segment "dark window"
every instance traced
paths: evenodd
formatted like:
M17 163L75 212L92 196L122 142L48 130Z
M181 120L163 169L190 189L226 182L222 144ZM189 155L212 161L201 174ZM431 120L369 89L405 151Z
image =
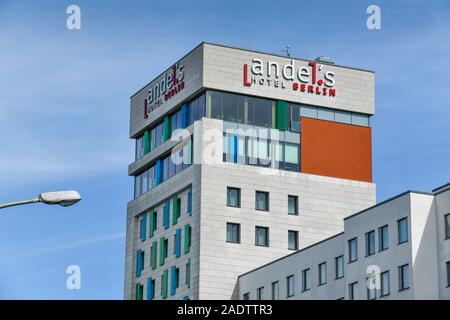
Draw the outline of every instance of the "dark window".
M269 211L269 194L268 192L256 191L255 196L255 206L256 210L265 211Z
M250 293L248 292L246 293L244 293L243 296L243 300L250 300Z
M378 229L379 231L379 251L385 250L389 248L389 232L388 225L384 225L386 226L383 226Z
M327 283L327 267L326 262L324 262L318 265L319 282L319 286L323 285Z
M298 231L294 231L290 230L288 232L288 249L291 250L298 250Z
M277 282L272 282L272 286L271 284L272 290L272 300L279 300L279 281L275 281Z
M352 262L356 261L358 258L358 257L357 238L353 238L348 241L349 257L349 263Z
M357 293L357 286L358 282L353 282L348 285L348 296L349 300L355 300Z
M240 207L240 189L238 188L228 187L227 190L227 206L232 207Z
M261 288L257 288L257 300L264 300L264 287L259 287Z
M398 244L404 243L408 241L408 220L406 216L405 218L398 220Z
M247 97L248 105L247 124L264 127L272 127L272 107L275 103L271 100L251 97Z
M335 278L338 279L342 278L344 275L344 256L340 256L335 258Z
M369 256L374 254L375 252L375 231L370 231L365 234L366 250L366 256Z
M446 262L447 280L447 287L450 287L450 261Z
M240 243L240 226L239 224L231 223L227 223L226 237L226 241L232 243Z
M445 226L445 239L449 239L450 237L450 214L446 214L448 215L445 215L444 219L445 221L444 220Z
M296 196L289 195L288 198L288 214L293 215L298 215L298 197Z
M302 271L302 292L304 292L310 290L310 269L308 268L303 270Z
M255 227L255 242L256 246L263 246L268 247L269 245L269 228L265 227L257 227L259 226Z
M380 296L382 297L386 296L390 294L390 276L389 271L385 271L380 274L380 278L381 290Z
M295 290L294 275L291 275L286 278L287 297L288 298L294 296Z
M410 273L409 264L407 264L400 266L398 269L399 273L398 277L399 281L399 291L405 290L409 288L410 284Z

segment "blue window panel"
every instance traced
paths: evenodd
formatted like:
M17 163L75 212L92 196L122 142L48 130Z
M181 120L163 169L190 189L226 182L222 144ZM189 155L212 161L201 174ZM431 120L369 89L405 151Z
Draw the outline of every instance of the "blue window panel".
M182 120L182 128L186 128L188 126L189 120L189 105L185 104L186 105L183 105L181 110Z
M140 221L140 239L141 241L145 241L146 239L146 229L147 215L144 213L141 218Z
M237 136L233 136L232 138L233 154L233 163L237 163L238 157L238 138Z
M147 281L147 300L152 300L154 299L154 295L153 280L152 278L148 278Z
M170 225L170 201L166 201L164 207L164 212L163 223L164 229L168 229Z
M176 232L176 236L175 251L175 255L176 257L180 257L181 255L181 229L177 229Z
M185 295L187 296L183 296L182 299L183 300L190 300L189 297L190 296Z
M142 250L137 250L136 255L136 277L140 277L142 269L141 270L142 263L141 258L142 260L141 251Z
M187 211L190 217L191 215L192 217L192 188L190 188L188 192L188 198Z
M171 275L170 284L170 293L171 295L175 295L176 293L176 266L172 266L171 268L171 272L170 277Z
M161 160L157 160L156 165L155 180L155 184L158 185L163 181L161 181L162 177L162 173L163 171L162 164Z

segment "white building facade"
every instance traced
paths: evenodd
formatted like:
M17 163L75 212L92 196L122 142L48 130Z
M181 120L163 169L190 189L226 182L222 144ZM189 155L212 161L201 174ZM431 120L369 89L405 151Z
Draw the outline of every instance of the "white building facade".
M244 274L239 277L239 293L241 299L344 299L348 300L365 299L450 299L450 183L429 193L410 191L348 217L344 218L344 231L329 238Z
M247 290L253 299L259 271L248 272L298 250L309 251L305 248L344 230L349 224L345 217L374 205L376 196L375 186L372 181L370 117L374 114L374 74L370 71L340 66L319 60L303 60L212 44L202 43L167 70L131 97L130 138L136 139L136 160L127 169L135 181L135 198L128 203L124 294L126 299L240 299ZM340 255L344 244L337 244L335 248L328 247L310 259ZM338 297L345 296L344 286L336 286ZM322 291L309 298L329 298ZM340 235L335 238L336 243L347 241ZM280 294L284 284L279 281ZM280 269L273 276L282 274Z

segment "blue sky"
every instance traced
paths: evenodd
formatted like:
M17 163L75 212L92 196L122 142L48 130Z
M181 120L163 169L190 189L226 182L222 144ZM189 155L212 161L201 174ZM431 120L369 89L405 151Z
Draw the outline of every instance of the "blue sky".
M0 213L0 299L122 299L123 288L126 203L132 198L132 179L127 176L127 167L134 159L134 143L128 138L129 96L202 41L206 41L276 53L289 43L294 56L312 59L319 55L329 55L339 64L376 70L376 115L373 119L373 161L379 201L409 189L428 191L450 180L450 136L449 132L450 106L450 1L444 1L333 1L185 1L181 3L158 1L0 1L0 202L32 197L41 192L62 189L78 189L84 199L76 206L65 208L37 205L11 208ZM82 15L82 30L66 30L66 7L71 4L80 5ZM73 264L80 265L82 274L82 290L66 290L66 267ZM373 31L366 29L366 8L371 3L381 7L382 30Z

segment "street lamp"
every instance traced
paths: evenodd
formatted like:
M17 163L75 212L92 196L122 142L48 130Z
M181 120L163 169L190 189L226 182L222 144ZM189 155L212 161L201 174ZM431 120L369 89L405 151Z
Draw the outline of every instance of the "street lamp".
M51 205L57 204L64 207L70 206L76 203L81 200L80 194L76 191L58 191L56 192L50 192L42 193L36 198L31 199L27 200L18 201L2 204L0 204L0 209L8 207L15 206L40 202Z

